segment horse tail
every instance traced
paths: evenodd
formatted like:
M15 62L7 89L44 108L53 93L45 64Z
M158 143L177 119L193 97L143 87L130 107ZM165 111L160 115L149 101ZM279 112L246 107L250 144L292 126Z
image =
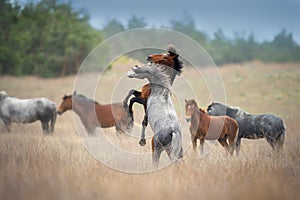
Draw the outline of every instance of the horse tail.
M179 160L178 159L183 157L183 152L182 145L181 136L180 132L176 131L174 131L170 134L172 135L171 147L172 145L171 159L177 161L175 160Z
M53 133L54 131L55 124L57 115L56 109L54 109L51 117L50 124L50 133Z
M285 125L283 121L281 121L281 124L280 124L278 137L276 139L276 145L277 149L281 149L284 143L285 139L285 135L286 129Z

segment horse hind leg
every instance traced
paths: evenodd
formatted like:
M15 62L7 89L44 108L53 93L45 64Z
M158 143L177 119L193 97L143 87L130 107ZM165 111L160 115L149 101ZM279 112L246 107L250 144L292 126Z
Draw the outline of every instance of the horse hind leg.
M157 168L159 164L159 160L162 152L162 150L157 148L154 148L154 151L152 153L152 161L153 167Z
M285 139L285 133L281 133L276 139L276 141L275 146L276 150L280 151L282 149Z
M223 138L219 138L218 141L225 149L227 153L229 150L229 146L226 140L227 140L227 137L224 136Z
M42 129L44 134L48 134L49 132L49 125L47 121L43 121L41 122L42 124Z
M167 150L167 152L172 162L173 161L177 161L181 158L183 157L183 153L182 144L180 133L176 132L173 132L172 134L172 138L170 148L170 152L169 154Z
M54 131L56 120L57 114L55 109L54 111L50 121L50 133L52 134Z
M272 148L273 149L278 151L282 148L284 141L285 137L284 134L279 135L277 138L270 137L266 137L266 139L268 143Z
M230 135L228 141L229 139L229 146L228 150L231 156L232 155L233 155L236 144L237 138L238 137L234 135Z
M240 152L241 138L242 137L237 136L236 145L236 155L238 156Z
M115 128L117 136L121 135L122 133L123 135L123 131L117 123L115 126Z

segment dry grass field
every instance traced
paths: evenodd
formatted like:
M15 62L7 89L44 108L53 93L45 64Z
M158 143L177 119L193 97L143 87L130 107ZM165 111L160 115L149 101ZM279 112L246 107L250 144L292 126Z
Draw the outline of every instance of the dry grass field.
M26 125L12 124L12 133L0 133L0 199L58 199L141 199L145 200L162 199L294 199L300 198L300 84L300 64L265 64L258 62L253 62L240 65L230 65L220 68L226 92L226 99L228 104L238 106L252 113L273 113L283 118L287 128L285 144L282 153L274 153L264 139L256 140L242 140L241 153L239 157L226 156L223 148L218 144L214 145L210 153L203 158L194 154L191 148L187 149L181 162L169 166L156 172L135 174L122 172L105 166L91 155L84 146L76 130L72 112L67 112L63 115L57 117L56 128L54 134L50 136L44 136L41 132L40 122ZM42 79L34 77L0 77L0 90L5 90L11 95L22 98L43 97L49 98L59 105L64 94L70 94L73 90L75 75L63 78L51 79ZM139 152L150 152L149 138L146 146L142 147L138 146L138 138L125 135L117 137L113 128L104 131L112 141L126 149L130 149ZM199 105L205 109L211 100L203 80L191 79L190 84L196 94ZM123 71L118 73L113 70L104 74L103 81L113 83L128 70L132 63L126 63ZM191 69L185 68L182 77L175 80L174 91L185 91L184 81L179 81L185 77L194 77ZM142 109L136 104L136 126L133 131L137 137L140 133L140 123L142 119ZM141 85L146 81L130 80L123 90L116 99L121 101L134 81ZM101 103L108 102L112 97L102 97L100 90L109 90L109 87L103 87L97 91L96 97ZM189 139L188 124L182 120L183 136ZM137 165L129 159L122 158L125 165ZM105 158L109 160L111 155L110 149L106 149ZM179 111L181 105L174 96L174 101ZM199 71L210 73L211 68L204 68ZM148 126L147 136L151 137L151 130ZM93 136L89 140L96 140L98 136ZM151 164L151 155L149 154L148 163ZM181 108L180 119L184 118ZM1 124L1 132L5 131ZM207 142L206 149L211 145ZM186 98L192 97L187 94Z

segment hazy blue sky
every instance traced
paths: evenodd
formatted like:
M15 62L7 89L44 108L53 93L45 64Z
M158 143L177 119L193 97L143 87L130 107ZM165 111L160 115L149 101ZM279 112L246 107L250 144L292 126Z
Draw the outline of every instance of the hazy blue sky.
M59 0L66 2L70 1L75 9L85 9L91 17L90 21L93 26L97 28L102 28L110 19L117 19L125 24L132 15L139 17L144 17L149 26L156 26L167 25L171 19L181 19L186 11L192 15L198 29L211 35L220 27L227 36L232 36L235 31L245 31L249 33L253 32L256 37L260 40L267 39L272 39L274 35L284 28L288 31L293 33L294 38L300 43L300 0L181 0L183 1L157 0L146 1L140 0L64 0Z

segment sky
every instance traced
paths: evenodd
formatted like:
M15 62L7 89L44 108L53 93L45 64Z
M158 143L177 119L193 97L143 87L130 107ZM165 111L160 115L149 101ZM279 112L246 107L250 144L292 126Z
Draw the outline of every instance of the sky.
M253 33L258 41L269 40L273 39L276 34L280 32L283 28L292 33L295 40L300 44L300 0L183 0L179 1L161 0L151 0L151 1L137 0L59 0L63 2L70 2L76 10L83 9L90 15L90 22L93 27L101 29L109 20L116 19L126 25L127 21L134 15L138 17L143 17L150 27L168 26L172 19L178 20L182 19L185 13L189 13L192 16L198 30L205 32L210 36L220 28L226 36L232 37L234 33L243 31L247 34Z

